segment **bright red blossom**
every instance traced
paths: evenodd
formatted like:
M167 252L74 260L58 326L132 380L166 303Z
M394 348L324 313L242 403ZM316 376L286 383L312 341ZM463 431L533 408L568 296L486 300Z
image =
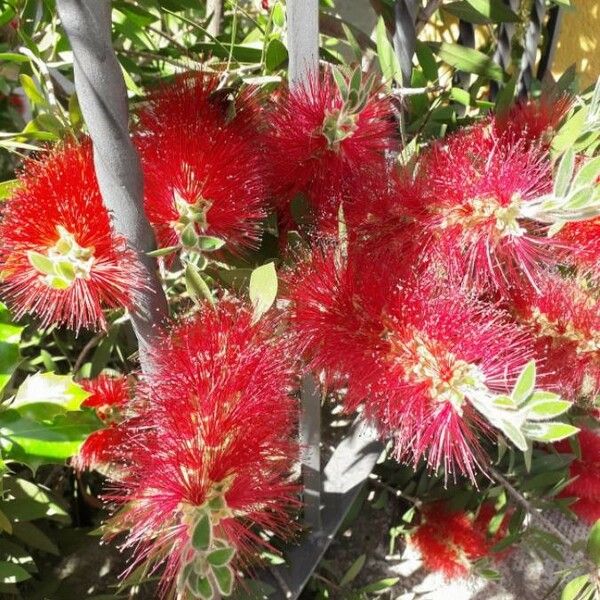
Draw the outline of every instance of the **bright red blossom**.
M545 235L545 228L522 217L528 203L548 191L551 181L550 162L536 148L528 149L522 144L503 145L486 126L479 126L453 135L433 145L420 159L418 177L422 179L421 198L424 215L421 224L421 253L429 261L434 261L445 271L448 278L479 290L505 293L512 288L527 285L535 287L545 267L557 262L556 242Z
M220 547L232 548L234 565L238 567L255 558L257 549L269 544L255 531L254 526L282 535L290 534L288 510L296 505L296 486L291 483L290 474L298 449L294 439L296 404L290 395L291 375L287 350L271 338L268 321L253 326L251 312L239 304L223 301L215 312L208 307L197 317L174 327L156 350L157 371L150 375L138 389L138 401L144 404L143 417L132 435L131 468L113 498L125 507L113 520L114 527L130 530L125 546L134 550L134 561L130 570L145 562L149 563L151 572L164 565L163 590L184 593L187 586L196 584L197 575L190 575L186 566L196 564L194 573L207 573L206 553ZM213 541L206 546L192 544L192 533L204 518L210 523Z
M234 101L229 98L231 91L218 89L219 79L214 75L194 73L177 77L173 83L156 91L139 114L140 125L136 141L142 157L145 179L145 205L148 218L155 227L160 247L180 246L192 250L202 249L202 236L210 236L222 239L232 251L237 252L257 246L261 233L261 223L266 214L265 163L262 154L261 137L256 129L258 108L256 95L249 91L244 92Z
M375 93L370 93L365 106L359 111L349 110L332 76L328 73L305 88L282 92L269 115L270 126L267 143L272 192L278 205L284 212L288 210L290 201L299 193L305 194L319 217L336 220L340 201L352 202L355 194L362 190L371 192L385 185L386 151L396 147L393 112L390 100L381 98Z
M573 497L577 500L569 506L585 523L594 524L600 517L600 436L597 431L582 429L577 435L581 452L581 457L574 460L571 464L569 470L569 476L576 479L567 486L560 494L564 497ZM565 440L556 444L556 449L563 454L572 452L569 442Z
M496 512L491 504L484 504L476 518L470 518L465 512L450 512L439 502L426 508L422 514L422 522L410 536L411 543L420 551L425 566L432 571L441 571L449 580L467 576L471 569L472 562L490 555L492 546L505 536L507 527L505 521L493 536L488 535L489 523Z
M38 159L27 160L19 180L19 185L9 202L4 206L0 231L0 269L2 273L4 297L13 308L17 319L28 312L40 318L42 326L54 324L65 325L76 330L83 328L104 328L105 320L102 309L129 306L136 291L143 286L136 254L127 248L124 239L114 233L108 212L103 205L94 170L91 143L86 140L81 143L61 144Z

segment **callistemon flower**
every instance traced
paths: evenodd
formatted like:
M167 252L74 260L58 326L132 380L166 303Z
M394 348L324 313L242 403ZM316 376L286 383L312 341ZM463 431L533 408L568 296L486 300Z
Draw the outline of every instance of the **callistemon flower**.
M42 326L54 324L65 325L76 330L83 328L103 328L106 320L101 309L130 306L134 292L144 286L136 254L126 247L125 240L114 233L108 212L102 202L93 165L91 143L86 140L81 143L61 144L38 159L28 159L20 176L18 186L11 199L4 205L0 227L0 271L3 282L3 296L11 305L18 319L28 312L40 318Z
M595 396L600 388L600 315L598 302L592 293L584 288L584 280L566 279L555 276L549 276L541 282L539 292L523 291L513 297L513 307L519 320L532 329L538 339L537 345L539 354L545 362L546 378L565 397L572 400Z
M562 497L576 498L576 500L570 507L582 520L590 524L595 523L600 517L600 436L597 430L582 429L577 435L581 454L581 458L576 458L569 467L569 477L574 480L560 493ZM556 449L562 453L571 453L572 449L568 441L561 441L556 444Z
M472 569L472 562L491 555L491 547L506 534L506 526L504 522L493 536L488 534L489 523L495 512L492 506L487 504L483 505L478 516L474 519L465 512L450 511L440 503L436 503L423 510L421 523L409 537L410 541L420 552L424 564L429 570L441 572L447 579L458 579L468 576Z
M230 115L223 105L224 100L218 88L216 76L199 74L176 79L171 86L160 89L151 96L149 104L141 110L139 117L141 123L136 142L141 154L145 178L145 205L147 216L154 227L161 247L182 247L187 250L200 252L216 248L213 238L218 238L232 251L237 252L257 246L261 233L261 223L266 213L265 162L262 155L261 137L256 128L256 97L249 93L239 95L239 103L231 103L234 113Z
M600 277L600 217L587 220L565 223L557 235L557 240L564 242L568 247L570 251L566 258L570 264L577 267L582 273L588 273L597 279Z
M80 382L81 387L90 393L81 406L93 409L98 417L105 424L103 428L91 434L80 448L78 455L73 458L72 464L78 471L95 469L107 466L113 461L118 447L124 444L130 433L121 423L124 417L123 413L130 399L130 386L125 376L112 377L105 375L101 375L93 379L85 379Z
M569 111L573 104L573 99L568 95L543 94L539 99L522 101L518 102L508 110L496 116L493 122L496 131L503 141L509 143L524 142L527 147L536 146L545 150L549 149L552 139L561 122Z
M340 200L350 200L359 189L371 191L385 184L386 151L396 147L393 113L390 101L367 88L352 92L340 89L330 73L304 87L282 92L269 115L270 128L267 137L267 145L272 183L272 191L280 207L286 209L297 194L305 194L319 216L337 217Z
M474 479L477 469L486 467L478 436L491 430L476 408L477 403L490 401L494 394L507 393L531 355L527 335L504 314L467 296L458 289L443 290L426 280L417 286L387 279L385 271L388 266L374 265L368 270L363 263L344 262L333 252L329 257L316 255L308 265L301 265L298 274L289 282L290 314L300 351L315 371L324 370L331 380L346 378L345 408L351 411L363 404L367 416L374 420L383 435L395 438L397 458L415 463L424 458L434 470L443 465L447 476L462 473Z
M125 547L133 550L134 556L130 571L145 563L150 573L163 567L162 591L167 597L210 598L230 595L235 571L256 559L259 551L271 547L261 531L284 536L295 530L288 512L297 505L297 488L292 482L290 474L298 453L295 437L297 413L296 401L289 396L292 382L287 349L272 337L272 324L264 321L252 325L252 312L238 303L222 302L215 311L208 308L191 320L175 326L155 350L157 368L138 388L138 401L145 404L138 427L133 432L129 474L121 482L113 498L124 507L112 520L113 529L129 529Z
M427 215L423 220L423 254L428 261L434 257L450 278L485 291L504 292L515 286L535 285L541 270L556 261L550 251L557 243L546 236L544 227L522 217L528 204L548 191L551 181L550 164L537 149L525 149L521 143L508 146L500 143L480 126L457 134L436 144L423 155L420 164L420 172L423 208Z

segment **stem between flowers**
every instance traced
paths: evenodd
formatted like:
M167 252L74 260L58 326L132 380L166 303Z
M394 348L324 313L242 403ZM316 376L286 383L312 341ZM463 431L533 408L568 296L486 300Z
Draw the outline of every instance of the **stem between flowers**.
M96 0L92 3L81 0L58 0L57 9L73 51L75 83L81 109L93 143L95 169L104 203L111 214L115 231L124 237L130 247L136 251L144 276L145 288L136 294L130 313L133 326L138 340L142 370L147 372L152 370L150 351L160 332L160 325L168 314L167 301L158 276L156 261L147 254L155 248L154 232L145 215L143 205L143 178L140 159L129 135L128 97L122 71L112 46L111 33L111 0Z

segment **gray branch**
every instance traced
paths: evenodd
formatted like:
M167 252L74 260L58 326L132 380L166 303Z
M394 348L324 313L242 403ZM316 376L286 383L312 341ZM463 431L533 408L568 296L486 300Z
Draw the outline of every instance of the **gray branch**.
M168 314L167 302L157 272L155 260L146 254L155 248L154 233L143 211L143 178L140 160L130 137L128 127L129 119L127 93L120 65L112 48L111 31L111 0L57 0L59 15L72 47L74 58L75 84L82 112L93 143L95 168L104 203L111 213L116 232L125 237L130 247L136 251L143 267L146 289L136 294L130 317L138 339L142 369L150 369L148 353L154 342L161 323Z

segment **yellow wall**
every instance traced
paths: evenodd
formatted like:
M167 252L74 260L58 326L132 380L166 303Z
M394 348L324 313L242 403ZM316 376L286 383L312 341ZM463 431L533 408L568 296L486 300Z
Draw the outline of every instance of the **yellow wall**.
M593 84L600 75L600 0L571 0L573 10L564 10L561 24L559 37L553 64L553 73L559 77L571 64L576 63L582 89Z

